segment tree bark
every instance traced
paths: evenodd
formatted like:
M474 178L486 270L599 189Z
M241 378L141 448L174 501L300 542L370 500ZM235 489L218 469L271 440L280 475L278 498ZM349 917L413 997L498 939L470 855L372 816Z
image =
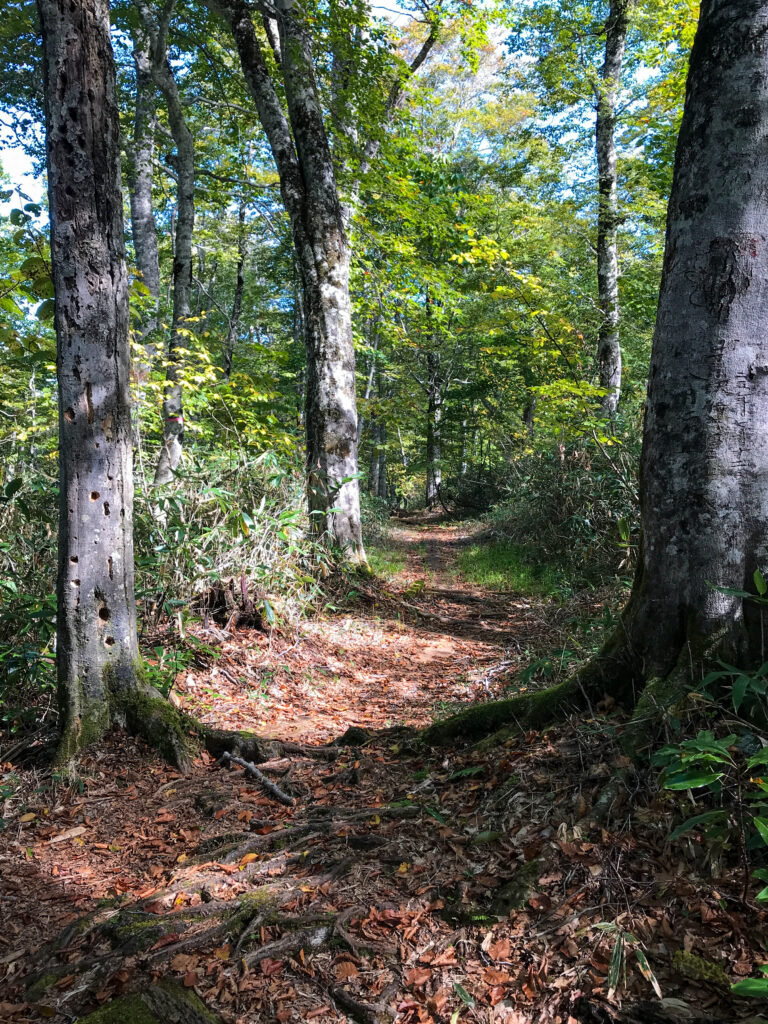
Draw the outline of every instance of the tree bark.
M427 356L427 378L428 398L426 452L427 471L426 494L426 504L430 509L439 499L439 492L442 482L442 414L443 408L442 383L440 379L440 359L438 353L430 352Z
M109 33L109 8L106 0L37 0L42 25L46 106L46 140L59 395L60 483L57 637L58 685L63 720L62 759L104 734L114 719L115 695L138 687L138 668L132 528L133 496L129 382L130 373L128 287L124 248L118 112L115 99L115 71Z
M161 486L172 480L182 455L184 430L182 386L180 379L181 349L189 346L185 340L191 308L192 280L192 243L195 213L194 202L194 142L185 118L176 82L167 55L167 34L174 3L163 5L158 21L144 0L137 0L137 8L151 47L151 75L165 102L172 136L176 147L177 201L173 272L173 322L168 347L168 362L163 400L163 441L154 480L154 486Z
M143 351L136 364L135 371L140 383L148 377L153 361L157 354L155 340L157 326L160 280L159 257L152 194L154 176L153 169L156 130L157 126L155 88L152 77L149 41L140 29L134 33L134 59L136 82L136 103L134 117L133 143L129 157L129 172L128 179L133 243L137 270L150 298L146 317L140 325L139 336L143 344Z
M283 200L290 219L295 252L302 283L302 312L307 358L306 398L307 480L309 510L315 534L330 538L351 562L364 562L359 502L355 368L349 293L350 253L323 116L315 82L310 41L291 3L281 1L276 7L279 43L276 47L287 102L288 118L283 110L253 26L250 10L243 0L218 0L216 7L231 27L248 85L278 169Z
M620 343L620 314L618 284L618 247L617 242L618 208L617 160L615 141L616 117L615 112L617 93L620 86L628 26L628 11L632 0L611 0L609 12L605 25L605 58L598 85L596 129L596 147L599 197L598 203L597 253L598 300L602 316L598 338L598 370L600 387L606 390L601 402L603 415L611 418L616 414L621 392L622 358Z
M244 287L245 247L246 238L245 229L245 203L241 202L239 207L238 222L238 260L236 270L236 282L224 353L224 372L226 380L229 381L232 370L234 352L238 337Z

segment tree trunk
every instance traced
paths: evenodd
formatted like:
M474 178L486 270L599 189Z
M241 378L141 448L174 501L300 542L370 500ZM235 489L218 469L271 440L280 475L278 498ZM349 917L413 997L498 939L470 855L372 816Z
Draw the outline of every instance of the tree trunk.
M758 617L743 599L717 591L713 586L753 591L753 571L768 564L768 338L764 326L768 318L768 206L768 5L757 0L705 1L693 50L668 215L665 258L651 365L641 471L643 552L626 620L633 646L641 653L646 677L667 674L678 659L695 667L716 654L741 665L762 657Z
M350 254L330 151L315 81L309 36L285 2L278 3L280 40L277 49L288 108L286 119L255 32L250 12L243 0L218 0L216 7L231 26L244 74L277 166L283 200L290 219L295 252L302 285L302 312L307 358L306 397L307 478L309 510L315 534L329 537L351 562L364 562L359 502L355 368L349 293Z
M434 740L468 737L511 722L535 728L607 691L630 705L640 696L635 737L639 746L647 743L648 727L642 716L675 701L719 659L746 669L766 661L760 608L737 592L754 592L754 570L768 571L768 286L768 5L762 0L704 0L692 53L667 222L666 247L651 364L641 470L642 547L633 590L619 627L596 658L575 677L552 689L473 709L431 729Z
M238 224L238 259L236 273L236 281L232 308L224 352L224 372L226 380L229 381L231 375L234 353L238 336L244 286L245 246L245 203L241 202L239 207Z
M127 278L124 249L118 112L115 100L115 71L109 33L109 10L107 0L38 0L43 38L46 109L46 138L59 393L60 485L57 638L58 682L63 718L62 759L105 733L115 716L115 695L137 688L137 646L132 527L133 495L129 388L130 367Z
M426 501L427 507L430 508L439 501L439 491L442 481L441 459L442 455L442 436L441 432L442 410L442 401L441 382L439 378L440 363L438 354L430 351L427 355L428 381L428 399L426 453L427 468Z
M387 434L385 422L380 425L379 442L378 471L377 473L376 492L377 496L381 499L386 500L388 492L387 487L386 460L386 440Z
M155 88L152 76L149 43L144 33L137 29L134 35L134 60L136 76L136 101L132 150L129 159L129 188L132 234L136 265L143 284L149 294L147 313L140 325L139 335L144 347L135 367L137 379L141 382L148 377L153 360L157 356L154 333L157 327L160 275L157 237L152 198L155 137L157 124L156 113Z
M368 493L371 495L376 495L378 490L379 466L379 449L380 427L377 419L372 418L370 427L371 437L371 450L369 466L368 483Z
M618 207L617 162L615 143L616 116L615 111L617 94L621 81L622 67L628 28L628 12L631 0L611 0L609 13L605 26L605 58L598 87L596 130L596 147L599 193L597 239L597 268L599 304L602 316L598 338L598 363L599 385L606 391L601 403L603 415L612 418L617 411L621 390L622 358L620 344L620 316L618 286L618 252L617 241Z
M173 272L173 322L168 348L168 362L163 403L163 441L154 480L155 487L171 482L182 455L184 425L180 373L181 349L190 345L185 338L191 309L192 277L192 242L194 223L194 142L185 118L178 90L167 55L167 32L173 9L172 3L163 6L159 23L143 0L136 0L143 28L151 43L151 71L154 82L165 102L172 136L176 147L177 203Z

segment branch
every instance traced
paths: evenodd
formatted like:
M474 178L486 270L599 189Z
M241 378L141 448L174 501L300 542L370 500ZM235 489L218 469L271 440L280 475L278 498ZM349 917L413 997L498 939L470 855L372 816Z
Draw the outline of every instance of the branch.
M226 765L231 763L242 767L248 775L258 781L267 794L286 806L294 806L295 800L283 791L263 774L254 764L225 751L221 756L218 763Z

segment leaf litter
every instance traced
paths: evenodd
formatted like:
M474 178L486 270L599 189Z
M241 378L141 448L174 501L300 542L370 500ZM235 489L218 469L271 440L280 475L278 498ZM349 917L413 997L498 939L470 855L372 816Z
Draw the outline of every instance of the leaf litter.
M0 834L0 1019L14 1022L73 1019L127 991L170 976L194 992L227 1024L258 1020L416 1024L478 1022L575 1024L619 1019L622 1007L651 1001L679 1020L708 1013L713 1019L744 1019L755 1007L730 996L727 984L754 974L766 958L766 912L740 902L741 875L712 861L698 835L670 845L674 807L669 796L644 787L613 743L614 718L596 715L489 747L427 750L405 726L428 725L436 712L493 695L504 679L483 683L487 670L543 627L541 610L458 583L444 574L460 531L429 533L432 550L426 583L420 559L411 556L392 601L384 594L304 625L298 638L243 630L222 642L217 659L186 671L174 687L177 701L215 724L319 745L363 725L332 761L296 755L259 767L296 798L293 806L280 805L238 767L222 768L204 754L182 778L135 740L117 734L79 758L77 778L67 781L33 769L14 769L20 784L5 802L6 829ZM628 779L605 822L591 817L607 778L620 771ZM403 613L396 595L411 591L407 600L453 624ZM151 941L133 941L131 919L142 920ZM238 915L258 898L265 909Z

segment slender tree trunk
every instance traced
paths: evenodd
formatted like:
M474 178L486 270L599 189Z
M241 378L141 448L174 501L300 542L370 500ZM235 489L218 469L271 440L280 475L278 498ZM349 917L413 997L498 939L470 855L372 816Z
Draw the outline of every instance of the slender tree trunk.
M599 197L597 237L597 268L599 304L602 316L598 338L598 364L599 384L606 392L602 400L602 414L612 418L617 410L621 391L622 357L620 343L620 316L618 282L619 277L617 236L618 210L617 160L615 142L616 116L615 112L617 93L620 86L628 26L628 13L631 0L611 0L609 14L605 26L605 58L598 87L596 127L596 145Z
M368 493L371 495L376 495L378 490L379 468L379 455L380 425L377 419L373 418L371 421L371 452L369 465L368 486Z
M57 638L58 682L63 718L62 759L103 735L113 720L116 694L137 687L137 646L132 528L133 497L129 381L128 289L124 250L118 109L115 100L115 69L109 34L109 8L106 0L39 0L44 59L47 155L59 394L60 488Z
M247 5L241 0L221 0L215 5L231 26L247 82L278 169L283 200L290 219L296 258L302 285L302 312L307 358L305 427L307 442L308 503L314 531L336 543L350 562L364 561L359 504L355 365L349 293L350 254L321 107L316 86L309 38L287 3L278 3L279 43L276 47L288 106L288 119L283 111L262 52Z
M387 475L386 468L387 464L386 455L386 446L387 432L385 423L382 422L380 427L379 446L378 469L376 487L377 496L381 499L387 500Z
M224 369L225 377L228 381L231 375L234 353L238 337L244 287L245 247L245 203L241 202L239 207L238 222L238 259L236 273L236 281L232 308L224 352Z
M430 352L427 356L428 398L426 452L427 471L426 498L427 507L432 507L439 499L439 490L442 483L442 417L443 407L440 374L440 361L438 353Z
M137 30L134 35L134 60L136 79L136 101L132 149L130 154L128 179L130 202L132 235L136 264L142 283L149 293L146 316L140 324L139 336L143 344L143 352L136 364L136 375L140 383L146 379L157 354L155 334L158 324L158 308L160 284L159 254L152 196L154 174L153 167L157 121L156 114L155 86L152 78L149 42L143 32Z
M172 136L176 147L177 207L175 222L173 275L173 322L168 347L168 363L163 401L163 441L154 480L155 487L171 482L182 455L184 424L180 373L181 355L179 350L189 346L185 338L191 309L192 281L192 243L194 223L194 142L185 118L177 86L167 55L167 33L174 4L166 4L161 11L161 21L156 20L152 11L142 0L135 0L144 31L151 42L151 71L154 82L165 102Z

